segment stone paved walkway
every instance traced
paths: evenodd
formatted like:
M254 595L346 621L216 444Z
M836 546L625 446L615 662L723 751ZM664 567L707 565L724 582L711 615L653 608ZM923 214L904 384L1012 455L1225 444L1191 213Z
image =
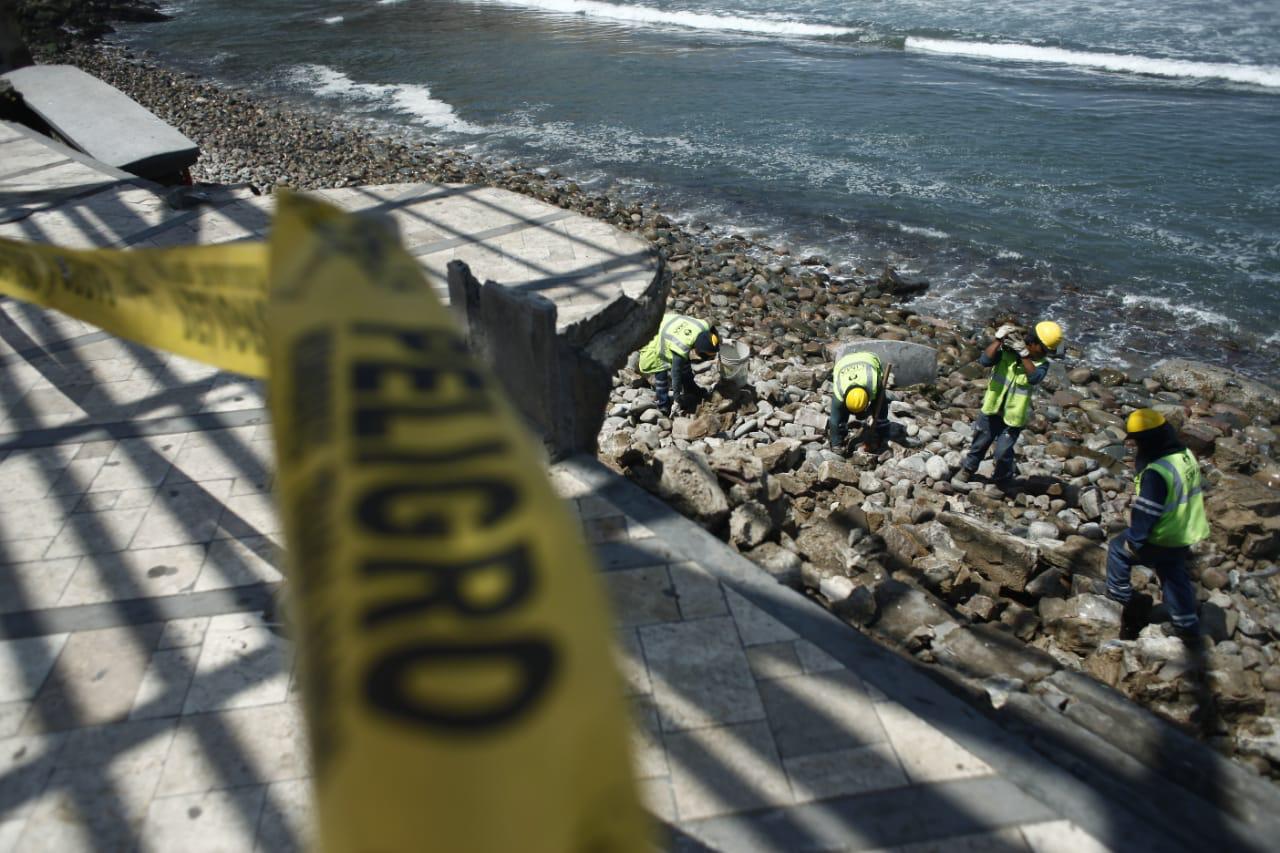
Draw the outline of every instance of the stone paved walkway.
M263 619L279 581L280 525L272 503L272 448L261 384L124 342L60 314L0 300L0 851L151 850L301 850L310 840L309 770L290 644ZM617 617L617 655L634 711L635 772L651 812L669 827L669 850L1002 850L1189 849L1174 838L1043 758L900 659L761 572L707 533L589 458L571 458L550 471L559 493L572 503L595 550ZM0 204L13 220L0 233L72 246L182 243L178 230L199 221L199 239L247 237L256 198L218 232L219 207L186 218L157 202L154 192L114 176L81 174L79 160L23 168L16 179L0 166ZM509 220L473 220L467 240L436 234L426 244L481 252L469 260L482 276L545 274L519 252L538 246L539 212L531 210L532 231ZM33 175L65 169L71 182L32 188ZM27 143L15 132L0 138L0 153ZM522 248L485 241L521 232ZM115 188L115 201L100 196L99 177ZM486 270L485 252L509 266Z

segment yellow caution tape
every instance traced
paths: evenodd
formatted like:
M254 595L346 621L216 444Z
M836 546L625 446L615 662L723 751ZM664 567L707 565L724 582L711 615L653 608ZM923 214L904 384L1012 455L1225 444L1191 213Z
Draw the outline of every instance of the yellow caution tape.
M326 851L624 851L649 846L628 763L621 689L613 669L604 606L585 546L572 518L551 490L541 463L493 378L469 354L451 318L387 222L353 217L314 200L282 193L271 241L271 289L268 312L272 410L297 628L305 652L301 664L317 782L320 834Z
M538 454L490 373L473 359L415 260L400 246L392 226L282 192L269 251L252 244L126 252L65 250L5 242L0 245L0 291L59 310L135 340L252 375L269 376L278 468L278 494L288 542L288 574L314 768L319 844L324 851L612 852L650 850L649 830L632 781L621 687L613 666L607 612L587 549L573 519L551 490ZM268 264L271 293L263 302Z
M266 376L266 246L261 243L241 243L165 249L111 250L78 250L31 244L0 238L0 293L60 311L125 338L243 374L261 378Z

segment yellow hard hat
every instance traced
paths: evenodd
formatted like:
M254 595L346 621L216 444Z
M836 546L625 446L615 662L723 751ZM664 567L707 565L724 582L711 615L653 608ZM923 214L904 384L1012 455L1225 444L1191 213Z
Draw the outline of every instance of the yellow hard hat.
M1056 322L1050 321L1042 321L1037 323L1034 329L1037 338L1048 350L1055 350L1062 341L1063 335L1061 328Z
M1126 424L1126 433L1133 434L1143 432L1160 426L1166 423L1164 416L1159 412L1149 408L1136 409L1129 415Z
M866 390L860 387L856 387L849 390L845 396L845 404L848 410L855 413L861 413L866 409L869 403L869 398Z

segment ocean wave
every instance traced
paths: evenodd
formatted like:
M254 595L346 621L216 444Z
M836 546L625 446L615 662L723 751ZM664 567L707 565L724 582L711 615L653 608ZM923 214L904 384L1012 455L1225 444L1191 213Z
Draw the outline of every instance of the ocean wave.
M380 84L358 83L339 71L322 65L301 65L290 69L291 76L298 82L309 86L314 94L324 97L337 98L375 108L389 109L412 116L432 126L459 133L481 133L483 128L470 124L457 116L452 106L433 97L428 86L417 84Z
M1203 326L1214 326L1232 333L1238 331L1238 324L1227 316L1215 311L1164 297L1147 294L1125 294L1120 298L1125 309L1141 308L1158 310L1172 316L1179 321L1178 326L1185 329Z
M755 34L812 37L848 36L858 34L860 30L837 26L805 23L797 21L667 10L639 5L621 5L593 0L484 0L495 4L626 23L662 25L694 29Z
M905 42L905 49L924 52L1021 62L1057 64L1172 78L1218 79L1270 88L1280 88L1280 67L1261 65L1257 66L1146 57L1137 55L1083 52L1065 49L1014 43L993 43L947 40L909 36Z
M344 22L344 17L340 15L336 16L326 17L322 19L322 23L330 25L334 25Z
M948 239L951 235L944 231L923 226L914 226L891 220L887 220L887 224L905 233L935 239Z

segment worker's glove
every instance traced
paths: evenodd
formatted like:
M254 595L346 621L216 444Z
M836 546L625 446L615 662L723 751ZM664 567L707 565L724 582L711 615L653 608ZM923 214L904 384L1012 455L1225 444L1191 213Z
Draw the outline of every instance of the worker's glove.
M1004 345L1021 358L1024 359L1029 358L1030 354L1029 349L1026 343L1019 339L1005 340Z
M1019 330L1015 325L1006 323L999 327L995 334L995 339L1003 342L1011 336L1015 336Z

